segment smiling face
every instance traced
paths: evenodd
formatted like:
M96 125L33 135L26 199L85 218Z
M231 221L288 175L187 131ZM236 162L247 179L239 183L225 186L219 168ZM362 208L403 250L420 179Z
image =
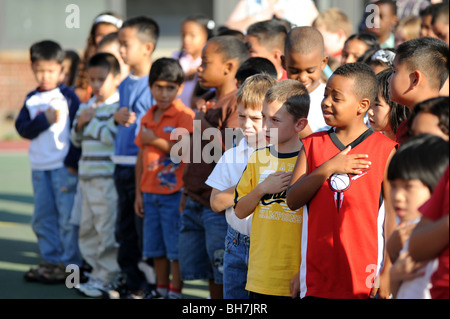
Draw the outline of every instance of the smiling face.
M391 188L390 195L391 201L397 216L403 222L413 220L416 218L421 217L418 208L428 200L431 194L427 186L418 179L407 180L399 179L400 178L390 181Z
M296 80L300 82L305 86L309 93L311 93L320 85L321 81L321 74L323 70L326 66L328 62L328 57L322 57L318 49L314 51L306 54L298 52L291 52L286 54L284 58L284 66L286 70L288 79Z
M324 118L327 125L335 127L343 127L347 126L357 119L358 110L361 101L354 91L355 80L350 78L345 77L338 75L334 75L328 80L321 105Z

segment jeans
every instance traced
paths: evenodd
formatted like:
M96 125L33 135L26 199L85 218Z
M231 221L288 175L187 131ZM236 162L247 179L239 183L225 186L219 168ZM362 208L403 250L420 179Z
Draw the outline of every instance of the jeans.
M78 182L78 176L70 173L65 167L57 169L44 171L32 170L32 180L34 195L34 211L31 222L32 228L37 237L38 246L43 259L48 262L54 264L62 263L66 266L70 264L82 266L82 259L78 243L78 228L70 222L71 213Z
M199 203L195 202L188 197L184 211L182 212L179 239L179 263L182 280L214 279L215 284L223 284L223 261L225 237L228 225L224 215L216 213Z
M225 249L223 271L224 299L249 299L249 293L245 288L247 280L248 263L250 243L250 237L242 234L234 229L229 225L225 241Z
M116 226L116 239L119 244L118 257L118 262L122 271L126 276L126 284L130 290L143 289L146 285L146 280L145 275L138 269L138 264L141 259L142 219L136 215L134 211L135 191L135 166L124 166L116 165L114 176L115 185L118 196L118 206Z
M161 194L143 193L144 212L143 249L142 257L146 258L165 257L170 260L178 260L178 244L180 221L179 205L180 205L181 192L179 191L172 194L163 195Z

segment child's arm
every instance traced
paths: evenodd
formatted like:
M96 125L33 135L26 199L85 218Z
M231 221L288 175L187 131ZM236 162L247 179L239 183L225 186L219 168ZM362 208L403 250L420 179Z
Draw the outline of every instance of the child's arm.
M409 243L409 253L414 260L419 261L430 260L439 256L442 251L449 245L449 216L448 214L435 221L423 216L420 221L412 232Z
M217 190L219 189L212 188L212 190L210 198L210 202L211 208L213 211L218 213L223 211L232 206L233 206L234 202L234 193L236 185L222 191Z
M44 112L39 114L32 120L31 120L28 108L25 106L23 106L15 122L15 126L18 133L22 137L30 140L35 138L42 132L48 129L52 124L56 122L56 112L52 108L48 108L49 111Z
M250 215L255 209L259 203L262 197L267 194L275 194L280 193L286 190L289 184L290 179L292 173L283 172L279 171L271 174L261 183L256 186L250 193L240 199L236 204L235 209L235 213L238 218L243 219Z
M143 164L142 156L143 154L143 149L139 148L137 159L135 167L135 199L134 206L135 212L138 216L143 218L144 216L144 212L143 199L141 190L140 185L142 176Z
M312 172L308 173L309 168L308 167L306 155L304 148L301 151L294 169L290 186L287 191L287 204L291 210L296 210L303 206L310 201L322 184L333 174L345 173L358 175L362 174L362 171L357 169L364 169L368 168L371 162L363 159L369 156L365 154L355 154L347 155L351 148L350 146L334 157L324 163Z
M152 129L143 127L142 125L141 132L141 141L143 145L151 145L159 149L163 152L167 154L170 154L171 149L174 145L175 143L169 141L159 137L155 135L155 134Z
M88 114L86 119L84 131L84 135L90 136L96 139L99 139L100 142L106 145L113 145L115 141L115 137L117 130L117 126L112 115L112 113L110 118L106 120L101 120L95 117L95 110L90 108L87 109L91 109ZM86 108L83 112L87 110ZM79 118L81 118L82 113Z

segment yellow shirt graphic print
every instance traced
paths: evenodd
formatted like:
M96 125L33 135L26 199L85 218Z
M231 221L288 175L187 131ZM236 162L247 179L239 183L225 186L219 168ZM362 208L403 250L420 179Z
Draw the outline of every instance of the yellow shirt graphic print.
M267 194L263 196L254 211L251 231L249 265L246 290L262 294L281 296L290 296L290 281L299 270L300 266L300 258L303 209L294 211L290 210L286 203L286 191L276 194ZM247 166L236 188L235 203L248 194L260 183L271 174L278 171L292 172L298 156L298 152L286 154L278 154L271 146L254 152L250 158Z

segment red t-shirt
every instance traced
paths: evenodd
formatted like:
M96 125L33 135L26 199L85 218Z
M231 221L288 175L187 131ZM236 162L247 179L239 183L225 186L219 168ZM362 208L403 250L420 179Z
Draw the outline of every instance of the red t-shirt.
M383 258L384 239L383 235L384 211L380 211L382 188L387 159L396 146L395 142L378 132L369 129L353 142L349 154L369 154L368 160L372 163L369 169L360 175L350 176L346 174L333 175L325 181L304 209L301 268L300 267L301 298L309 296L323 298L342 299L369 298L373 282L380 269ZM303 140L309 171L311 172L346 148L338 139L333 130L313 134Z
M141 141L141 131L140 129L135 141L136 145L140 148L143 148L143 168L140 186L142 192L160 194L170 194L180 190L183 186L182 176L184 171L185 163L175 163L170 159L170 154L166 154L155 146L149 145L143 145ZM162 115L158 122L154 122L154 113L158 106L154 106L148 110L141 120L141 127L152 129L156 136L175 143L177 141L170 139L171 133L175 130L185 129L188 133L192 133L193 129L193 121L195 114L192 110L184 105L180 100L176 100Z
M436 221L449 214L449 167L447 167L446 171L435 188L430 199L418 209L423 215L423 216L432 220ZM433 274L431 279L432 287L430 291L432 299L449 299L449 247L447 246L438 258L439 262L438 268Z

